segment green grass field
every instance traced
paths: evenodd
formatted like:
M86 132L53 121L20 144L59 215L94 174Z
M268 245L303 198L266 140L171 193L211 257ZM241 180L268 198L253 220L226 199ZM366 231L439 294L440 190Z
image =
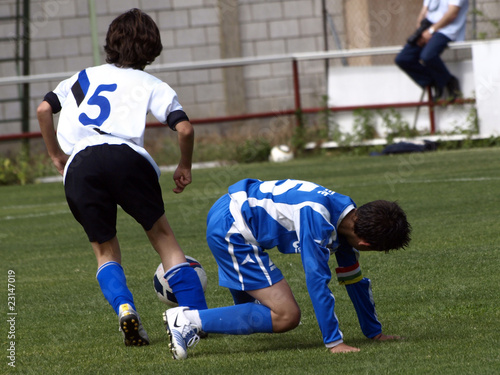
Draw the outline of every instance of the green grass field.
M1 353L0 374L364 374L500 374L500 274L499 270L500 164L500 147L383 157L322 156L306 158L283 164L263 163L193 171L193 185L180 195L173 194L170 172L162 176L167 215L186 253L198 259L207 271L209 283L206 295L210 308L232 303L229 293L218 286L216 266L205 240L205 217L211 205L233 182L246 177L265 179L295 178L313 181L350 196L359 204L376 199L398 200L407 212L414 230L411 246L406 250L388 253L363 253L360 260L364 275L371 278L378 314L386 333L404 336L404 341L374 343L362 335L351 303L344 288L333 281L330 286L337 299L336 310L346 343L361 348L361 352L332 355L324 347L303 280L300 257L271 251L271 257L284 273L302 309L302 323L295 330L283 334L242 336L211 335L199 343L186 361L174 361L169 354L161 316L164 307L154 294L152 279L159 260L139 225L120 210L118 222L118 235L122 247L124 268L140 314L152 343L147 347L124 347L114 312L101 295L95 276L97 262L83 232L68 210L61 183L0 187L0 307L1 316L0 335ZM12 342L15 350L15 369L9 367ZM16 290L9 287L9 277Z

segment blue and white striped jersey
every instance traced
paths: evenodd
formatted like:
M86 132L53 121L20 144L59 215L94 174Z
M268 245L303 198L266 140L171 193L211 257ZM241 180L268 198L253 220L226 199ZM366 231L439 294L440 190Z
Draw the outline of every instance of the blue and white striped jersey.
M328 286L331 279L331 272L328 262L331 250L339 250L351 252L356 263L355 250L347 244L346 240L338 235L337 228L344 217L355 208L355 204L351 198L310 182L297 180L261 181L253 179L245 179L229 187L228 193L231 198L230 211L235 221L234 225L248 242L265 249L277 248L281 253L300 253L305 273L306 284L324 340L325 344L338 343L342 336L334 311L335 299Z
M263 181L251 179L245 179L229 187L228 191L232 201L231 211L236 221L236 226L247 240L258 244L265 249L270 249L276 246L281 253L300 253L304 251L308 254L312 251L329 254L329 249L336 249L339 244L337 228L342 219L356 206L351 198L310 182L297 180Z

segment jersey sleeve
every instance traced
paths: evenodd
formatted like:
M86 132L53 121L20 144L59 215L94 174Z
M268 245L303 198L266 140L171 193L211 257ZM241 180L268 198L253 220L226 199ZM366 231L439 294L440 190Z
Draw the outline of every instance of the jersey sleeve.
M65 103L71 92L71 88L76 81L79 73L78 73L67 79L60 82L52 92L56 95L58 99L61 106L62 107Z
M300 210L300 229L299 236L302 261L305 273L307 290L311 299L317 320L324 342L327 345L332 343L341 342L343 335L339 328L339 324L334 311L335 303L335 298L328 286L331 279L331 272L328 263L330 252L326 246L330 236L335 229L329 221L317 212L308 207L305 207Z
M160 123L166 124L168 116L175 111L182 111L183 109L178 100L178 97L176 93L166 82L161 82L156 84L153 90L149 107L149 110Z

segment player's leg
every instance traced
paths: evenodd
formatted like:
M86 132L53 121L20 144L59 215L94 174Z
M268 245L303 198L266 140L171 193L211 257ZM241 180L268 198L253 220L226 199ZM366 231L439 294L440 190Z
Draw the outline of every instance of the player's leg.
M250 291L247 292L259 301L263 305L267 307L271 310L271 315L273 330L276 333L285 332L295 328L300 324L301 311L286 280L284 278L275 284L267 288Z
M260 332L282 332L295 328L300 320L300 311L291 291L281 272L270 259L267 253L252 241L247 240L240 234L230 210L230 199L226 194L216 202L210 211L207 220L207 241L219 268L219 284L230 289L234 295L235 291L246 293L261 303L245 303L202 311L188 311L184 314L197 327L208 333L245 334Z
M291 290L286 281L284 278L271 286L259 290L248 291L248 294L257 299L261 303L247 303L224 307L216 308L200 311L193 310L189 311L184 311L184 315L197 327L207 333L216 333L240 335L245 335L255 333L276 333L285 332L295 328L300 323L300 310L296 302Z
M185 307L179 307L167 310L165 314L166 323L170 338L170 349L175 359L187 359L187 348L195 345L199 340L197 333L201 330L208 333L215 333L239 335L246 335L254 333L269 333L284 332L294 328L300 323L300 310L286 281L282 279L276 283L266 288L247 292L262 303L244 303L231 306L201 310L189 310Z
M200 312L200 317L203 324L202 329L206 332L237 334L247 334L257 332L281 332L294 328L300 320L300 312L292 293L281 272L270 259L268 254L256 244L255 240L245 239L238 229L230 209L231 202L229 196L225 195L214 204L207 217L207 241L219 268L219 285L229 288L237 305L213 310L209 312ZM251 303L237 303L249 300L248 296L258 300L261 304Z
M112 146L120 149L115 152L121 154L117 160L126 160L126 163L117 163L111 173L113 197L118 204L143 227L152 245L160 256L168 281L179 303L198 309L206 308L205 298L202 286L196 273L187 263L183 252L177 241L165 215L164 204L156 170L148 160L127 146Z
M203 313L203 320L208 324L207 328L214 332L241 334L247 334L255 332L272 332L272 323L270 309L265 306L254 303L246 303L219 309L189 310L183 306L167 310L164 314L166 326L170 341L169 348L175 359L187 359L187 349L198 342L198 331L204 330L199 313ZM207 240L210 248L219 266L219 280L238 279L239 268L238 261L232 259L233 245L227 242L226 238L231 236L230 232L233 228L234 221L229 210L229 198L226 194L214 204L207 217ZM251 251L252 247L246 243L241 236L237 238L241 244ZM235 285L222 285L234 290L242 289L236 281ZM186 317L185 311L192 316ZM220 324L221 320L225 323ZM243 253L239 254L244 257ZM240 263L244 262L243 258Z
M121 255L117 237L115 236L110 240L103 243L96 242L91 242L92 247L96 256L98 267L96 275L100 287L103 294L116 313L119 314L120 305L125 304L130 304L135 311L135 306L132 294L127 286L124 271L121 265Z
M160 256L164 269L167 270L181 263L185 263L186 259L184 253L176 239L172 229L164 213L153 225L150 230L147 230L146 233L153 247Z
M104 295L118 315L120 304L126 303L134 307L132 295L127 286L123 269L121 265L121 254L116 232L117 203L114 199L113 188L109 181L108 174L112 172L113 166L106 165L120 153L120 148L112 148L108 145L101 145L87 148L76 155L68 168L65 180L65 193L70 208L74 216L83 227L93 248L98 264L97 279Z
M105 163L113 159L115 148L111 148L107 145L89 147L76 155L68 169L65 181L65 189L67 201L74 216L84 228L96 256L98 267L96 276L103 294L118 316L120 328L124 334L124 341L126 345L147 345L149 340L143 328L135 308L132 294L127 286L125 275L121 263L121 256L119 244L116 235L116 222L117 206L109 182L109 173L115 169Z
M126 279L121 263L121 255L118 241L116 236L110 240L103 243L95 242L91 243L96 256L99 267L96 276L103 294L118 316L120 329L124 336L124 342L126 346L140 346L149 344L149 338L143 327L135 306L132 294L127 286Z
M165 276L179 304L194 309L206 309L207 307L203 288L195 270L190 267L180 246L177 241L164 213L153 225L151 229L146 232L151 243L160 256L163 266L166 271Z

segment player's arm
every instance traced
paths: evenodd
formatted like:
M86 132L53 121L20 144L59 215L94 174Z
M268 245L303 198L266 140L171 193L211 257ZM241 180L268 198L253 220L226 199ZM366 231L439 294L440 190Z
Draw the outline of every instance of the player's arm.
M180 160L177 168L173 176L176 187L172 190L176 193L181 193L185 188L188 185L192 182L191 167L192 169L192 159L194 144L194 130L192 125L187 119L176 124L175 128L178 134L178 138L180 150Z
M300 237L299 235L302 262L305 274L306 285L322 335L325 346L331 348L339 345L343 343L342 334L339 328L339 323L334 312L335 304L335 299L328 285L331 279L331 271L328 262L330 256L329 251L325 246L323 239L328 238L332 231L333 226L320 215L309 207L305 207L300 210Z
M366 337L373 338L382 333L382 328L381 324L378 320L375 308L375 304L373 299L370 279L363 277L361 269L358 260L358 252L351 247L346 243L341 243L341 245L335 253L336 259L339 267L335 269L339 284L345 286L349 296L355 308L362 331Z
M180 158L179 163L173 175L173 177L176 187L173 189L174 193L181 193L192 180L191 172L194 143L194 130L187 115L180 104L176 93L169 85L164 82L159 81L154 85L148 110L161 122L167 124L169 128L177 132L180 151Z
M391 340L401 338L398 336L386 335L382 333L382 326L378 319L373 298L370 279L363 277L358 261L359 252L346 244L342 244L335 254L339 266L336 270L337 278L340 284L345 286L349 296L354 306L362 331L366 337L379 341Z
M48 153L59 173L62 175L67 161L68 157L62 150L57 140L55 130L53 118L53 106L48 101L44 100L37 108L37 116L40 128Z
M301 254L306 276L306 281L307 287L314 309L315 313L323 338L323 342L330 352L334 353L356 352L361 349L347 345L343 341L343 335L339 328L339 323L334 311L335 303L335 299L328 286L331 277L331 273L328 264L329 250L321 246L315 241L302 241L301 246L302 250Z

